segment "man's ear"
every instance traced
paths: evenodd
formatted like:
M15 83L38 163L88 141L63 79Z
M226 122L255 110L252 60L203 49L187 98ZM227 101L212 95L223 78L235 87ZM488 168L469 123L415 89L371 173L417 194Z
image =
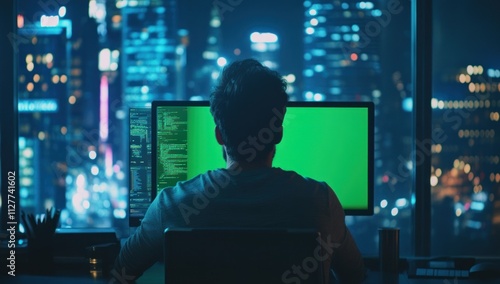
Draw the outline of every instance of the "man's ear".
M274 144L276 144L276 145L280 143L283 137L283 127L280 127L280 130L275 133L274 140Z
M216 125L215 129L215 133L216 139L219 145L224 145L224 142L222 138L222 135L219 128Z

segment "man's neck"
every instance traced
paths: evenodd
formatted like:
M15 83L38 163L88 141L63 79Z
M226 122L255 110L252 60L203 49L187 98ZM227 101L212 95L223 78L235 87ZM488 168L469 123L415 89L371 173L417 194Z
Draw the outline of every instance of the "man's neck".
M269 154L265 159L257 161L248 162L244 160L242 161L236 161L227 155L226 156L226 168L229 169L235 169L239 168L242 170L252 170L266 168L271 168L274 156L274 150L269 153Z
M268 162L267 159L265 161L248 163L249 162L243 161L235 161L231 159L228 159L226 163L226 168L229 169L235 169L239 168L242 170L252 170L266 168L271 168L272 166L272 162Z

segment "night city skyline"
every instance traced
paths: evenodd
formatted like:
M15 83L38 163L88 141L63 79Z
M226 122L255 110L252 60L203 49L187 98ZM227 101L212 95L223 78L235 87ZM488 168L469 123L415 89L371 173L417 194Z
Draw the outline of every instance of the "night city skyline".
M347 216L346 221L364 254L377 254L377 227L396 226L401 228L401 254L410 254L413 229L412 178L398 174L401 167L410 172L414 163L411 159L413 116L411 71L410 2L393 0L365 1L312 0L274 1L229 1L163 0L92 0L68 2L63 16L58 6L59 22L53 27L42 27L30 20L43 8L19 0L18 28L30 41L21 46L18 58L20 165L30 165L31 171L21 171L21 205L35 212L51 205L63 208L62 227L116 227L126 231L129 211L128 110L132 107L149 107L152 100L206 100L222 69L228 62L253 57L276 67L288 82L291 99L301 101L372 101L375 105L375 171L374 216ZM486 225L487 231L472 238L487 243L499 238L500 230L500 165L494 160L498 155L500 125L497 117L500 109L500 59L492 32L499 29L494 10L460 0L461 7L450 8L449 0L435 4L433 88L433 127L442 127L449 139L432 146L433 227L437 245L436 252L444 253L439 246L451 235L462 236L471 232L463 216ZM489 186L487 199L482 202L488 213L465 211L462 207L474 197L470 190L445 192L447 185L446 174L455 178L473 171L480 181L463 179L464 188L472 182L472 192L478 195L477 185ZM457 128L445 118L444 111L460 109L468 114ZM477 106L466 96L492 94L487 108L485 99L478 99ZM482 159L475 163L468 160L468 151ZM464 138L466 129L474 136L475 143ZM57 40L49 41L50 31L58 34ZM450 245L449 250L460 248L459 241ZM267 33L263 38L253 37L253 33ZM438 230L450 225L450 233ZM493 163L486 162L484 156L492 157ZM495 251L481 250L482 255L499 251ZM29 24L36 30L33 34L28 31ZM26 24L19 27L21 18ZM62 25L71 22L71 28Z

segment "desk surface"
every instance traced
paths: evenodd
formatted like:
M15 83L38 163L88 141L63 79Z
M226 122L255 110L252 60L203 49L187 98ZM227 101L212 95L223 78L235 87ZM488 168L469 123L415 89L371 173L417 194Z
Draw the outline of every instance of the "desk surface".
M384 274L378 271L369 271L367 277L363 283L372 284L384 283L385 284L407 284L405 283L416 284L426 283L433 284L465 284L488 283L499 283L499 279L483 280L469 279L465 280L453 279L447 279L443 278L439 279L409 279L406 272L398 274ZM27 275L18 275L14 277L5 275L0 276L0 283L23 283L46 283L65 284L69 283L73 284L104 283L110 283L105 279L92 279L90 275L75 275L49 276ZM157 263L144 273L144 275L135 282L139 284L164 283L164 275L163 264Z
M0 277L0 283L17 284L39 283L62 284L79 284L100 283L104 284L105 283L109 283L104 279L96 279L94 280L89 277L81 276L52 276L30 275L17 275L15 276L4 276ZM153 283L152 281L148 283Z

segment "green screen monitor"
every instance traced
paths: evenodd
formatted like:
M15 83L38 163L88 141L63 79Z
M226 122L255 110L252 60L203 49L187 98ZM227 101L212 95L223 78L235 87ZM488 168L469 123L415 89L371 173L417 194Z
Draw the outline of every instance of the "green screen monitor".
M276 154L272 166L294 171L303 176L326 182L336 193L347 215L373 215L373 122L374 118L373 103L369 102L290 102L287 106L283 127L283 139L276 147ZM205 172L226 166L222 153L222 146L217 143L215 136L215 124L207 102L181 101L153 101L152 106L152 169L153 197L164 188L174 186L177 182L187 180Z

